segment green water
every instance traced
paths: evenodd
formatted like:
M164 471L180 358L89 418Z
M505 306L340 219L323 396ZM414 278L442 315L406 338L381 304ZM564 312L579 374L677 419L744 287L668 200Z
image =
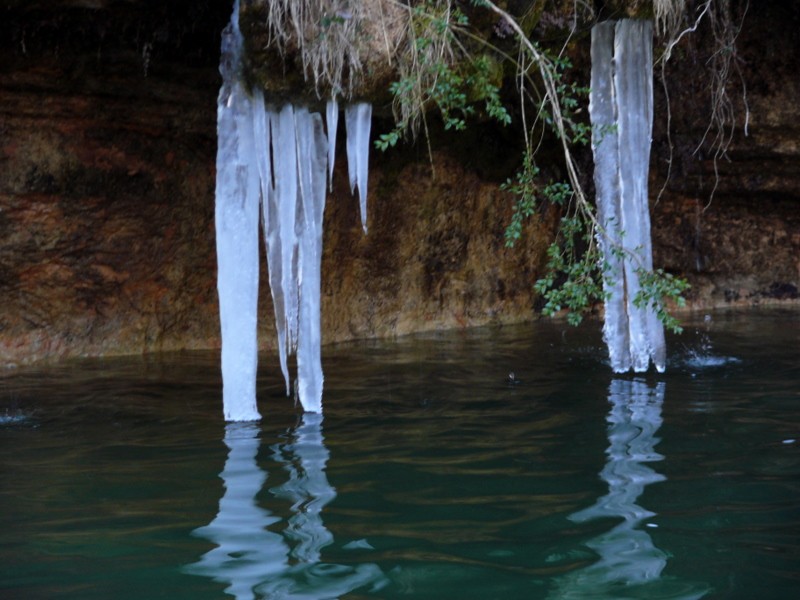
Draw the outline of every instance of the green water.
M671 339L667 374L616 378L607 369L597 323L575 330L550 324L456 332L325 348L325 420L304 417L283 394L276 356L261 356L258 391L264 421L255 426L226 426L222 421L217 355L202 353L74 362L48 368L6 370L0 377L0 598L12 599L411 598L417 599L646 598L793 598L800 587L800 310L715 314L688 322L685 335ZM511 370L519 383L506 382Z

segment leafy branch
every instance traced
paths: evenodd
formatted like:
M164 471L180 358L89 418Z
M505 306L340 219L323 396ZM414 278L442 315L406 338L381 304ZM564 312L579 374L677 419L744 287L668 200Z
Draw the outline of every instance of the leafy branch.
M468 119L476 113L478 103L483 102L484 109L489 116L506 126L512 119L500 100L500 88L493 80L492 63L487 55L473 57L459 40L458 34L466 34L467 16L447 0L424 0L415 6L408 6L407 41L406 50L399 58L399 79L390 85L396 124L392 131L380 135L375 142L376 148L384 151L394 146L407 134L415 137L421 124L427 134L426 111L434 106L441 116L446 130L464 130Z
M477 110L476 102L483 101L486 114L504 124L511 123L510 114L501 102L499 86L492 77L492 66L488 53L514 64L520 101L520 112L526 148L520 172L500 187L516 196L513 213L505 234L505 244L510 247L521 239L524 222L534 216L543 204L560 206L563 214L556 238L548 249L545 275L535 283L535 288L545 299L544 315L552 315L567 308L569 322L576 325L593 305L604 299L603 279L610 276L601 256L598 240L606 242L608 237L598 221L594 208L581 185L573 148L591 142L591 127L579 116L589 89L570 82L566 76L572 67L569 59L561 54L552 55L530 40L514 18L489 0L472 0L472 4L493 12L514 35L518 45L517 59L505 54L470 31L467 17L447 0L423 0L409 8L407 52L399 60L400 77L391 87L396 124L393 130L380 136L375 143L378 149L387 150L409 133L414 138L421 124L429 141L426 114L429 108L437 108L446 129L462 130ZM667 328L679 330L678 322L664 309L664 298L683 304L681 293L689 287L687 283L659 270L639 269L641 290L633 302L638 306L652 306ZM546 129L552 131L559 142L567 180L540 185L540 172L534 158L540 142L534 135ZM461 39L476 41L488 52L476 57L466 49ZM614 247L613 252L628 253L624 248ZM662 0L662 5L674 0Z

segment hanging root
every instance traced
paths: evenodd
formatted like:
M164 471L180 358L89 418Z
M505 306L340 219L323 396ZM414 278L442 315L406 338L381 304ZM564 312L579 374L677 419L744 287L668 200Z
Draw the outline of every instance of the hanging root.
M349 96L360 81L362 66L358 44L358 35L365 9L364 2L357 0L268 0L266 4L268 29L271 43L284 55L290 50L299 50L306 79L313 81L318 94L327 87L334 94Z
M680 29L685 9L686 0L653 0L653 6L655 17L656 32L660 35L666 35L670 37Z
M674 49L685 35L695 32L704 19L708 19L714 41L714 50L707 62L709 73L710 115L707 127L692 155L697 155L704 146L708 145L712 159L715 177L714 184L705 207L710 206L719 182L718 164L720 159L724 159L732 141L736 126L736 112L734 102L729 93L732 77L736 75L741 86L742 102L744 106L744 116L743 133L748 136L749 118L750 114L747 99L747 91L736 50L736 42L750 3L745 3L737 22L735 22L730 0L704 0L695 11L697 15L692 25L682 28L683 11L679 12L677 21L665 17L661 31L667 39L661 60L661 78L667 104L667 133L669 149L668 174L658 196L659 200L667 185L671 172L673 149L671 137L671 113L665 69ZM658 21L660 4L676 4L680 0L654 0L654 7Z
M748 135L749 109L747 102L746 87L737 58L735 43L742 26L743 20L749 6L746 4L738 24L734 23L729 0L715 0L711 8L710 22L715 42L715 50L708 62L710 69L711 81L709 87L711 99L711 113L708 126L694 153L699 152L706 140L710 140L715 177L714 185L710 193L705 209L710 205L719 182L718 163L720 159L725 158L736 128L736 113L733 101L728 92L729 84L734 73L738 76L742 89L742 97L745 113L743 131Z

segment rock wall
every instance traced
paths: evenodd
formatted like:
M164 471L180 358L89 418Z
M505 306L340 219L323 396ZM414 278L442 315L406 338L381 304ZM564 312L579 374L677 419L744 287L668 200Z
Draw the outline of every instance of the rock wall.
M40 9L34 4L4 9L0 67L0 365L79 355L119 354L219 346L213 213L219 37L231 9L211 10L216 3L177 3L51 2ZM427 155L411 149L374 157L370 181L370 235L365 237L358 221L357 199L350 196L344 154L339 156L334 190L327 202L323 268L323 325L325 342L422 330L533 318L531 283L540 265L540 244L516 252L503 249L503 232L512 207L493 182L485 182L446 154L437 155L435 181ZM272 308L266 274L261 273L260 342L265 349L274 346ZM185 22L191 6L197 21Z
M0 4L0 365L79 355L136 353L187 348L216 348L219 344L213 216L216 105L219 33L231 14L226 2L186 1L51 0ZM338 157L334 189L327 200L323 266L323 337L326 342L431 329L528 320L536 316L532 283L542 271L543 254L557 216L551 211L529 226L522 245L506 250L502 235L511 213L511 200L497 185L512 172L519 152L511 133L478 126L466 138L441 137L434 147L435 178L423 145L372 155L369 236L361 234L356 200L349 193L344 155ZM656 263L690 278L694 286L691 299L696 306L797 296L800 248L797 81L792 72L797 45L798 8L771 1L750 11L740 41L750 111L749 138L736 131L727 161L719 162L720 182L707 209L714 165L691 154L707 124L695 65L704 56L701 36L694 56L689 48L671 77L674 156L672 174L654 212ZM272 311L266 277L262 273L260 341L264 349L274 346ZM651 186L656 191L665 179L666 134L657 122ZM373 132L387 131L392 124L378 121Z
M743 23L731 57L727 104L712 101L714 34L706 25L679 47L666 70L672 119L671 136L666 133L668 107L663 87L656 82L656 119L650 184L651 188L655 263L687 277L693 286L688 297L693 306L721 306L797 300L800 283L800 84L796 72L800 46L800 7L795 3L768 1L746 5L733 2L734 28ZM711 119L715 110L728 117L722 136L729 144L723 156L713 142L718 132Z
M0 15L0 241L0 364L74 355L120 353L213 345L216 336L213 227L215 96L219 81L212 66L218 57L220 15L211 14L209 6L196 17L219 22L197 31L182 28L179 16L154 6L64 2L39 8L33 2Z

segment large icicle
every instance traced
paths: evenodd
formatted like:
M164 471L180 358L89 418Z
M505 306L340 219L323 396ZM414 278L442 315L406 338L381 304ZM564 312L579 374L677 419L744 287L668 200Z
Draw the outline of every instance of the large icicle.
M633 301L640 289L638 270L652 271L652 253L648 196L648 178L653 116L652 63L652 21L624 19L616 25L615 56L616 67L614 81L617 94L620 178L620 192L622 200L622 228L625 233L625 247L636 259L625 259L625 277L627 289L627 305L630 324L630 337L631 359L636 372L647 371L651 357L659 373L664 371L666 355L663 326L652 308L635 306Z
M653 116L652 89L652 22L640 20L623 20L615 24L601 22L592 29L592 89L590 105L596 166L595 178L598 200L598 216L603 229L601 243L606 269L604 290L608 295L604 336L609 348L612 370L623 373L631 368L638 372L646 371L652 358L658 371L663 372L666 363L663 326L652 308L637 308L633 302L640 288L638 270L652 271L652 257L647 183Z
M606 298L605 307L604 338L608 347L612 369L616 372L627 372L631 367L628 334L628 319L625 302L624 272L621 257L617 250L622 247L619 178L619 156L616 105L613 82L613 57L614 21L599 22L592 30L591 49L592 65L590 103L590 116L592 124L592 144L595 165L594 174L597 202L598 220L603 230L597 238L607 267L604 273L603 287Z
M223 81L218 100L218 140L215 219L218 268L218 284L222 345L223 413L227 421L248 421L261 419L256 404L255 388L257 361L257 328L259 195L259 176L254 150L252 104L239 79L242 39L238 27L238 0L236 0L232 20L223 33L221 71Z
M359 193L361 218L363 230L367 233L367 201L369 142L371 123L372 106L368 103L361 102L348 105L345 110L345 118L347 134L347 141L346 145L348 161L348 172L350 181L351 193L358 187Z

